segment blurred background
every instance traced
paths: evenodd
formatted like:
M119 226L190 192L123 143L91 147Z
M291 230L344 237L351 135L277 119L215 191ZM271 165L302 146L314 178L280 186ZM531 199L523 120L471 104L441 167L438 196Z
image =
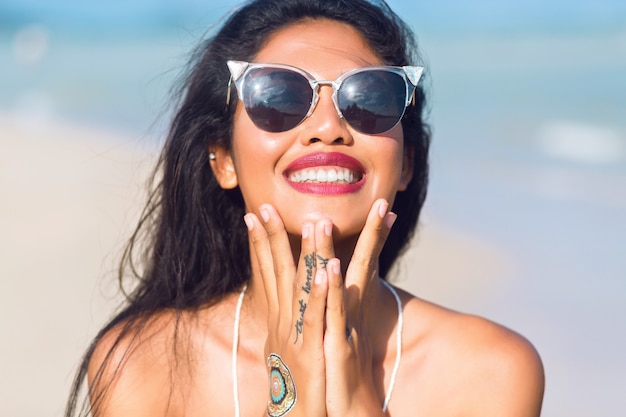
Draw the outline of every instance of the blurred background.
M430 97L430 121L434 130L431 185L420 236L399 270L398 284L447 307L488 317L518 331L532 341L544 359L547 382L543 416L623 416L626 411L626 117L626 2L619 0L546 1L532 0L521 2L487 0L431 2L389 0L391 7L415 29L429 76L425 80ZM238 2L186 0L110 0L102 3L73 0L0 0L0 416L60 416L80 355L115 306L115 263L144 197L144 181L151 168L168 120L169 93L192 48Z

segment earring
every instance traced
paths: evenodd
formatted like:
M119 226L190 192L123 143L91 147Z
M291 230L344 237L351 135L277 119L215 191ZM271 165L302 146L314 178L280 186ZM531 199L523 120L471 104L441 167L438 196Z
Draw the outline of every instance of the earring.
M214 152L210 152L209 154L209 158L211 161L215 161L216 159L216 154Z

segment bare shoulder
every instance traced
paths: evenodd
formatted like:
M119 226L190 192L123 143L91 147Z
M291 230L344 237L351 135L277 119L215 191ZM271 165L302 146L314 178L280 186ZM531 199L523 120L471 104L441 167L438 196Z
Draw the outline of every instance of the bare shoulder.
M98 342L90 359L88 369L88 380L90 400L92 404L92 414L96 417L117 416L174 415L175 404L171 402L170 380L171 376L171 345L175 331L176 316L174 312L163 312L156 315L121 322L105 333Z
M434 389L432 396L446 398L450 408L450 414L476 416L497 416L526 417L539 416L543 397L544 383L544 373L540 356L532 344L521 335L505 327L483 318L453 311L417 298L403 291L402 295L405 306L405 325L407 349L419 360L412 365L419 366L431 382Z
M95 417L123 416L168 416L191 415L188 400L194 388L194 375L197 371L196 360L197 356L202 354L202 343L207 339L198 329L198 314L165 310L147 317L124 321L113 327L100 338L89 361L88 372L89 395L93 410L91 415Z

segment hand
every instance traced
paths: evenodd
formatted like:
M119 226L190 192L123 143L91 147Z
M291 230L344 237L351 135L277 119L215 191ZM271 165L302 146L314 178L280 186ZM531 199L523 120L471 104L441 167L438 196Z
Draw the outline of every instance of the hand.
M278 213L269 204L260 208L262 223L253 213L245 216L257 264L262 277L269 310L267 352L278 353L291 370L298 394L297 404L290 413L289 417L300 415L313 416L334 416L383 414L374 389L371 371L371 354L366 333L366 312L373 310L364 305L368 298L370 283L378 277L377 260L396 215L388 212L388 202L379 199L374 204L359 238L346 275L349 291L345 292L339 259L335 259L332 237L332 224L329 219L303 225L301 253L296 269L288 237ZM347 323L351 329L350 340L346 336Z
M377 200L370 211L364 228L359 238L346 273L345 287L342 278L340 260L333 257L331 240L316 227L316 250L319 257L329 259L326 269L318 268L316 280L327 280L329 286L326 307L326 330L324 336L324 354L326 365L326 406L329 417L360 416L382 415L382 405L375 392L372 371L372 352L367 331L368 316L375 310L372 301L375 291L371 291L378 279L378 258L390 230L397 216L393 213L388 212L388 203L384 200Z
M315 283L314 279L316 271L315 252L315 226L311 223L305 223L303 227L300 258L296 269L288 236L281 219L273 207L269 205L263 205L260 209L262 223L255 214L246 214L245 220L248 227L254 255L263 283L268 306L268 338L266 344L266 355L273 353L278 354L289 369L296 389L296 402L288 417L306 416L311 417L326 417L325 363L323 342L325 306L328 288L326 281Z

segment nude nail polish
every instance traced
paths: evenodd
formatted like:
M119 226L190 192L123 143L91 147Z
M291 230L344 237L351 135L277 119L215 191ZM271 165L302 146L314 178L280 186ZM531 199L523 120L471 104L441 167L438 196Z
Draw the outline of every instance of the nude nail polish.
M324 225L324 231L326 235L327 236L332 237L333 226L332 223L328 222L327 221Z
M379 202L378 213L380 217L380 218L384 219L386 214L387 214L388 206L389 206L387 202L383 200L384 201Z
M319 270L316 272L315 279L315 284L319 285L320 284L324 281L325 273L325 271L323 270Z
M246 214L243 218L246 225L249 231L253 230L254 224L250 214Z
M264 207L263 207L261 208L260 209L260 213L262 218L266 224L269 220L270 216L268 209Z

